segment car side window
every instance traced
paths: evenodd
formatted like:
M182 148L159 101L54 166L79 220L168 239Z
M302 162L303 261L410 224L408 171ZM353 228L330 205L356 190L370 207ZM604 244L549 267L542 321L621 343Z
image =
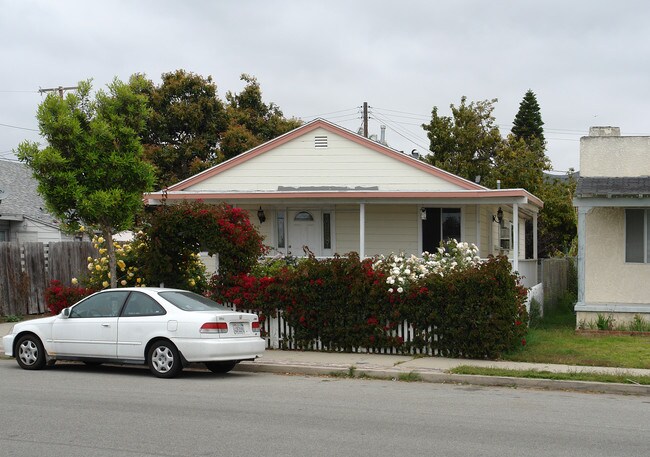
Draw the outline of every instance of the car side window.
M156 302L152 297L140 292L132 292L128 299L122 315L124 317L151 316L164 315L166 312L163 307Z
M69 318L86 318L109 317L118 317L125 300L128 295L128 291L109 291L91 296L71 308Z

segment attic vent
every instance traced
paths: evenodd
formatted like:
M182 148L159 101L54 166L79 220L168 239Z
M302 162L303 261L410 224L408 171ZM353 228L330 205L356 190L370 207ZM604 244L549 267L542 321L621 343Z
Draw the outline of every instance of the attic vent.
M314 147L317 148L327 148L328 146L328 140L327 136L315 136L314 139Z

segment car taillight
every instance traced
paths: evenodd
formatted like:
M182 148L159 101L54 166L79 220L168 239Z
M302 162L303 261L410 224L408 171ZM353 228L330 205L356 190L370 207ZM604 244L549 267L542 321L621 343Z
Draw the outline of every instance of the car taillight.
M251 327L253 332L255 333L259 333L260 331L260 325L259 321L255 321L251 323Z
M200 329L200 333L228 333L228 324L225 322L207 322L202 325Z

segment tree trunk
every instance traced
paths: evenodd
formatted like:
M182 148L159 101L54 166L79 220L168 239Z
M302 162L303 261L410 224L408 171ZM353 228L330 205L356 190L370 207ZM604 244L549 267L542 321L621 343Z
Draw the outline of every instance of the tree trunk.
M109 262L110 288L117 288L116 262L116 257L112 231L108 228L104 227L102 230L104 237L106 241L106 245L108 252Z

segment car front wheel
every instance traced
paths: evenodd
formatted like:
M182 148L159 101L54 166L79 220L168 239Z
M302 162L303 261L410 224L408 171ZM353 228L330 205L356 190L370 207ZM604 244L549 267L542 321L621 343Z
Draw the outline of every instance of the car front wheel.
M205 365L208 369L214 373L226 373L230 371L235 367L238 362L234 361L232 362L206 362Z
M38 370L43 368L46 363L46 357L44 348L39 338L34 335L25 335L18 340L16 347L16 359L20 367L27 370Z
M172 378L178 375L182 369L182 362L179 351L177 349L171 342L162 340L154 343L149 350L148 355L148 363L150 371L156 376L162 378Z

